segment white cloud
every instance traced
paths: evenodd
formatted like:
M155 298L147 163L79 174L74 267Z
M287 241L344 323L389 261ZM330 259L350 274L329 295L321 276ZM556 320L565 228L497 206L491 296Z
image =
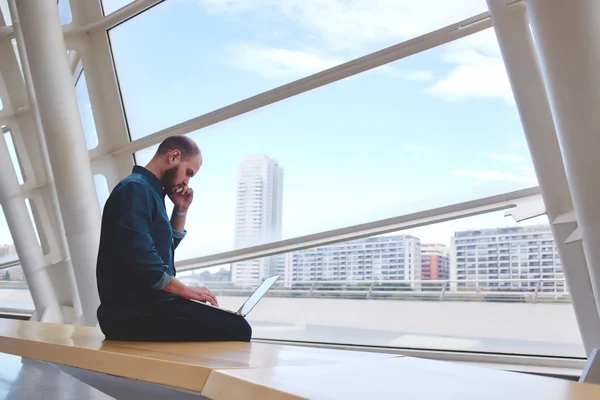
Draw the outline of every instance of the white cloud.
M383 0L197 0L205 11L218 14L229 13L256 13L267 14L279 20L303 27L312 35L317 34L328 48L337 50L362 48L366 46L382 43L387 45L420 35L475 15L486 10L485 3L480 0L429 0L413 1Z
M511 154L497 153L492 153L487 156L491 159L496 160L510 162L523 162L523 158Z
M487 30L453 43L449 45L443 57L444 62L452 66L451 70L442 78L426 90L426 93L433 95L447 101L462 101L471 99L498 98L503 100L510 105L515 104L510 84L493 30Z
M337 59L327 59L314 54L302 51L279 48L273 48L247 43L239 43L232 46L228 49L228 63L237 67L264 77L271 78L296 79L327 69L340 63L341 61Z
M273 30L264 31L261 27L266 26L289 27L287 34L296 44L291 48L277 48L271 45L245 45L232 61L243 68L269 77L294 78L308 75L369 52L415 37L475 15L486 10L485 3L480 0L424 0L420 1L376 0L198 0L200 7L206 12L219 15L237 14L258 27L256 37L260 37L267 43ZM451 69L437 80L432 71L402 71L390 66L378 69L392 77L432 83L425 92L447 101L462 101L472 99L499 98L512 105L514 101L493 30L489 29L445 46L447 50L443 60Z
M508 78L501 59L482 54L474 50L466 50L458 53L449 53L444 57L444 61L454 65L451 71L443 78L425 91L446 101L461 101L476 98L500 98L510 105L515 104Z

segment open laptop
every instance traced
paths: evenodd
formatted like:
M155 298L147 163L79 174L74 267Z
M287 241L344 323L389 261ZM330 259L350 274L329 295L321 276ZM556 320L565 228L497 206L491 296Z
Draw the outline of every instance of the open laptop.
M238 311L233 311L220 307L214 306L209 303L207 303L195 300L190 300L198 303L215 308L244 317L250 312L263 297L272 286L276 282L280 275L276 275L268 278L264 280L243 304Z

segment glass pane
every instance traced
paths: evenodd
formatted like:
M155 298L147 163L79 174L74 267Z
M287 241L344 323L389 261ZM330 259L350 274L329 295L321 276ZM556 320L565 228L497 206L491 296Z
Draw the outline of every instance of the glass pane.
M36 237L38 244L42 243L40 239L39 232L37 224L37 220L34 217L33 211L32 210L31 203L30 199L26 199L26 205L30 219L33 225Z
M15 266L10 268L0 270L0 308L25 312L34 311L35 307L22 269L20 266Z
M21 267L18 265L8 268L0 269L0 308L6 308L23 311L30 311L34 310L33 302ZM0 265L7 262L18 260L18 256L8 227L2 207L0 205Z
M59 16L60 18L61 24L70 24L72 21L72 14L69 0L59 0L58 3Z
M88 150L95 149L98 145L98 137L94 119L94 117L89 95L85 72L83 71L78 79L75 87L78 104Z
M0 205L0 264L18 259L18 255L17 255L9 229L4 214L2 207Z
M188 234L179 254L180 259L229 250L244 244L236 234L237 226L255 226L254 243L290 238L401 215L534 186L537 182L505 72L501 61L495 52L482 50L484 45L497 50L496 43L487 43L491 30L459 42L437 48L383 68L323 87L190 134L202 149L204 161L199 173L191 182L198 195L188 214ZM418 70L426 67L434 70L431 81L399 78L388 70ZM155 147L136 153L136 160L144 166L155 152ZM474 46L481 52L477 57L460 58L463 50Z
M105 176L101 174L95 174L94 177L94 181L100 207L101 211L103 209L107 199L110 193L109 192L108 184L107 180Z
M132 139L138 138L291 81L326 69L352 59L472 16L488 9L484 0L438 1L336 1L214 1L183 0L175 2L163 2L140 15L110 30L111 43ZM416 80L430 79L430 64L422 63L418 69L386 70L390 73Z
M21 74L22 77L24 77L24 74L21 60L20 56L17 42L15 37L11 38L11 41L15 55Z
M4 138L6 142L15 172L16 172L19 184L23 185L24 181L22 170L19 159L13 139L10 131L4 133Z
M546 216L519 224L497 212L397 233L293 252L285 255L285 274L273 289L248 316L256 338L393 347L574 357L585 357L585 353ZM236 311L258 284L244 285L227 281L230 265L186 273L182 280L188 284L207 286L216 293L221 306ZM426 255L431 253L430 243L438 243L439 257L445 257L445 252L456 255L456 268L451 281L432 281L421 276L427 267ZM463 262L472 254L476 261ZM474 243L459 243L465 240L475 240ZM523 248L528 254L523 258Z
M104 16L112 13L125 6L134 1L135 0L102 0L102 4L104 12Z
M0 9L2 13L3 18L0 18L0 26L3 22L6 26L11 26L12 24L12 20L8 3L8 0L0 0Z

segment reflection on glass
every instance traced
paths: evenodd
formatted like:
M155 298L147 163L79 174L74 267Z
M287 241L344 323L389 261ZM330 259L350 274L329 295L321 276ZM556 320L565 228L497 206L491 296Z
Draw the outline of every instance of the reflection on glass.
M78 104L82 122L88 150L98 147L98 137L95 124L93 112L89 96L88 88L84 70L78 79L75 87Z
M136 139L256 94L442 27L487 10L486 1L476 0L403 2L362 0L354 2L309 0L291 2L281 1L230 1L182 0L164 2L110 30L111 44L132 139ZM417 81L431 79L431 64L423 61L419 68L383 69L390 74Z
M183 279L189 284L204 285L217 294L221 306L235 310L260 282L274 272L283 274L276 285L248 316L255 338L392 347L575 357L585 357L569 293L548 222L545 216L522 223L504 217L502 211L487 214L384 235L296 251L283 255L284 261L280 270L264 273L259 269L262 259L253 264L236 263L205 270L189 271ZM259 277L252 283L237 278L254 274Z
M379 220L535 186L537 182L504 69L492 31L486 32L437 48L379 69L302 94L287 100L195 132L190 135L200 145L204 161L199 173L191 181L196 197L188 215L188 235L180 247L178 258L182 259ZM155 147L135 153L139 164L145 165L153 155ZM417 78L398 75L399 71L421 70L430 69L430 74L420 74Z

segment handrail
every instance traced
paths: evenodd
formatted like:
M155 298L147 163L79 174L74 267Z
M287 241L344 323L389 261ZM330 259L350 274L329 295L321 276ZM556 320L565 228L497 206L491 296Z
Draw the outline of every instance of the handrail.
M506 279L481 279L427 280L278 280L277 285L296 284L316 284L345 285L359 284L363 285L378 284L440 284L441 289L441 284L460 283L536 283L541 282L566 283L565 278L508 278ZM216 285L222 284L225 285L235 285L235 283L228 281L206 281L205 284ZM195 279L199 282L203 280L193 276L186 276L179 278L185 280ZM257 285L246 285L254 287ZM237 286L242 288L242 285Z
M7 262L1 263L0 264L0 270L6 269L17 266L21 266L19 265L21 264L19 259L15 259L17 260L12 260Z
M175 262L177 270L182 271L205 268L276 255L309 248L337 243L405 230L452 220L498 211L505 211L519 207L519 204L539 195L540 191L539 187L533 187L511 192L412 213L399 216L327 231L240 249Z
M270 290L268 295L273 297L304 298L314 298L361 299L368 300L375 299L398 300L434 300L442 302L453 301L498 301L535 303L544 302L570 302L570 294L566 285L565 279L558 278L540 279L521 278L517 279L424 280L407 281L403 280L363 280L331 281L322 280L318 281L280 281ZM181 278L186 284L195 285L207 285L220 296L247 296L255 289L256 285L237 285L232 282L203 282L199 279L190 276ZM502 284L507 283L534 283L525 287L485 286L490 283ZM543 283L563 283L562 287L553 286L544 287ZM452 288L452 284L460 283L466 286Z

